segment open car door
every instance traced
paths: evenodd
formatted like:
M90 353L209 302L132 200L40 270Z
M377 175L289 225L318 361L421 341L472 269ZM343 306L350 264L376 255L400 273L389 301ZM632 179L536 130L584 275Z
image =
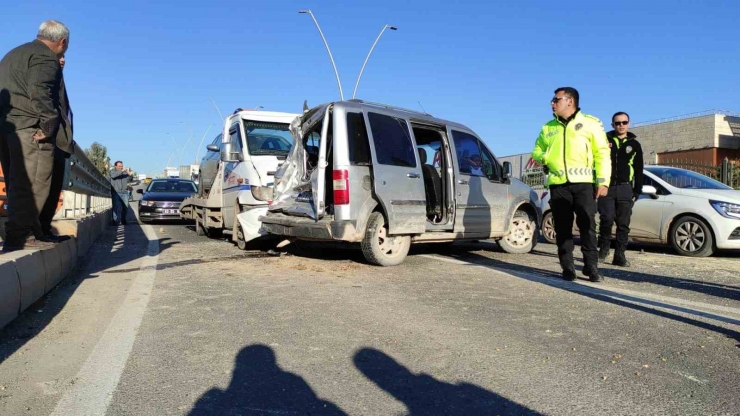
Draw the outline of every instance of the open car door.
M322 126L317 167L311 174L311 184L314 213L314 217L317 221L323 217L325 210L326 175L328 146L329 128L332 128L330 114L332 110L332 106L328 106L325 113Z

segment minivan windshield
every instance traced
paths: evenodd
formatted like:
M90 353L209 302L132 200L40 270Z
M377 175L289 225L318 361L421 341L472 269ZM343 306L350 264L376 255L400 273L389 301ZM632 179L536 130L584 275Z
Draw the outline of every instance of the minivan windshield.
M266 155L287 156L290 150L293 140L289 130L289 124L285 123L276 123L244 120L244 128L249 154L253 156Z
M732 190L732 188L722 183L701 174L683 169L668 167L647 167L644 169L655 175L672 186L683 189L707 189Z

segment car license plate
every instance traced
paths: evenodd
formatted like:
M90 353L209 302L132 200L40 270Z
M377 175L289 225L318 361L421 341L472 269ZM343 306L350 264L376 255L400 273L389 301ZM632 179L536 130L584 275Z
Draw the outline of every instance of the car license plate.
M163 212L165 214L178 214L179 212L179 210L177 209L164 209Z

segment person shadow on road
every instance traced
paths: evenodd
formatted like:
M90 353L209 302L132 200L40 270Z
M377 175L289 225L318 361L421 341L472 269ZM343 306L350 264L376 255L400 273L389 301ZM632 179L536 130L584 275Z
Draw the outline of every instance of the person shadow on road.
M214 387L198 399L189 416L212 415L259 415L270 414L347 415L333 403L319 398L302 377L282 370L277 364L275 354L270 347L258 344L245 347L238 353L231 383L226 391Z
M427 374L414 374L389 356L380 351L369 348L363 348L354 355L353 361L358 370L378 386L406 405L409 416L434 415L538 415L538 413L479 386L465 382L454 384L440 381Z

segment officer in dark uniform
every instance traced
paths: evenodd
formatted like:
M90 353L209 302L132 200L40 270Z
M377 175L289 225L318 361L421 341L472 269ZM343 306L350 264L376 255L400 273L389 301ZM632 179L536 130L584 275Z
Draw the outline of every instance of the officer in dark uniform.
M630 228L629 228L633 205L641 193L644 181L643 170L643 151L634 134L628 131L630 121L627 112L616 112L612 118L612 125L614 129L606 134L611 150L611 184L606 197L598 199L598 208L600 216L599 245L599 262L605 262L610 249L612 227L615 221L617 226L616 239L616 248L612 264L628 268L630 264L625 255Z

